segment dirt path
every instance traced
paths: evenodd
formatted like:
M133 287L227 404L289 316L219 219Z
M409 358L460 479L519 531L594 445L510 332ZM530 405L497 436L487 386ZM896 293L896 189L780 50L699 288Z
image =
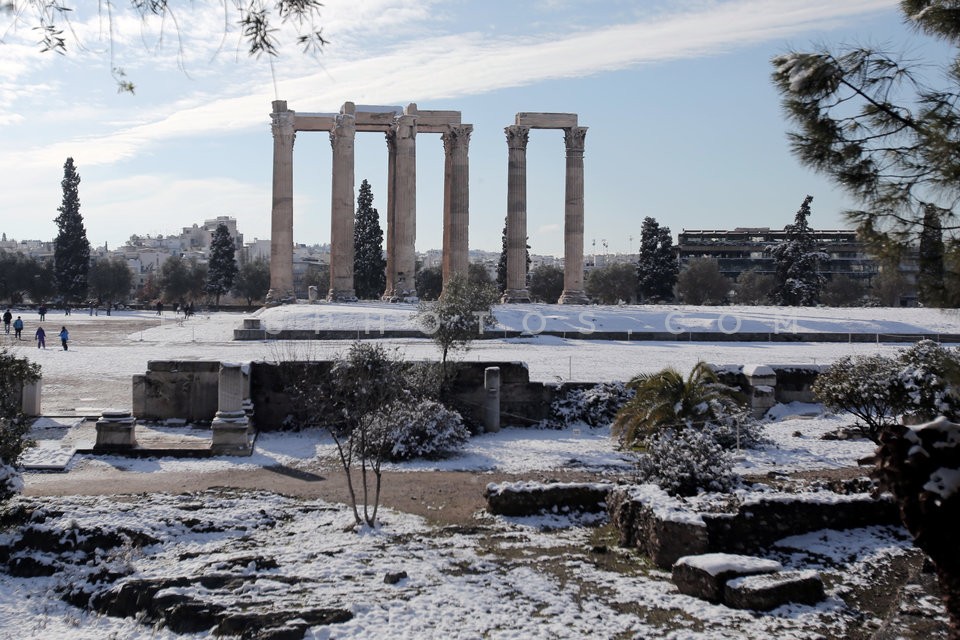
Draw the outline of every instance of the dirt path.
M162 492L181 493L200 491L215 487L226 487L266 491L292 496L323 499L332 502L349 503L349 495L345 475L337 469L304 469L278 466L247 470L231 470L196 472L153 472L145 474L115 469L85 469L82 462L79 468L66 473L30 473L25 476L25 496L89 495L118 495ZM421 516L433 523L441 525L468 524L474 520L474 514L485 508L484 491L487 484L522 480L575 482L617 479L583 472L550 472L546 473L513 474L469 472L396 472L383 474L381 504L386 507ZM356 477L355 484L359 492L360 482ZM358 492L358 503L363 501Z

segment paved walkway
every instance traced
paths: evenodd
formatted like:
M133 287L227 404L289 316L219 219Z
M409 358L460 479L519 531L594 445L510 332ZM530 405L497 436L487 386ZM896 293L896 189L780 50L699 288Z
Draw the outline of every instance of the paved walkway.
M60 418L42 417L36 420L28 435L37 445L23 454L22 467L28 471L47 471L64 470L75 453L93 453L96 440L96 421L79 417L64 417ZM177 421L169 421L164 424L137 424L135 432L137 447L126 452L110 452L110 455L124 455L136 457L156 457L169 456L192 457L207 457L211 455L210 448L212 433L209 427L189 426Z

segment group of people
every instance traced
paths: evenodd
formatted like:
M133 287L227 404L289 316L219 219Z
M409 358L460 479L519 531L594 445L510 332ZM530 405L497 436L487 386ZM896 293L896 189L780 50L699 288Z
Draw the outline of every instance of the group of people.
M9 334L12 325L16 339L22 340L22 331L24 327L24 323L20 315L14 321L11 309L7 309L2 317L3 321L5 334ZM37 343L37 347L45 349L46 333L42 326L38 326L34 336ZM62 347L64 351L68 350L69 333L65 326L62 326L58 336L60 338ZM40 307L41 320L45 318L46 311L46 307Z

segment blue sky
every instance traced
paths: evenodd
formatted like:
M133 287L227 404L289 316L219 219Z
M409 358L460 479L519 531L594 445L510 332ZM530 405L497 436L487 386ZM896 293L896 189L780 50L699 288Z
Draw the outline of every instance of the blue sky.
M180 39L168 24L162 40L156 24L143 25L118 9L114 13L114 60L138 86L134 96L116 93L103 23L92 2L89 15L78 11L72 24L85 45L64 57L36 51L34 32L22 25L8 30L9 16L0 15L0 179L3 219L0 231L15 239L53 239L64 159L72 155L81 175L81 209L92 244L117 246L133 234L168 234L217 215L234 216L246 240L270 237L272 147L269 120L272 99L283 99L297 112L335 112L344 101L374 105L418 104L421 109L457 109L474 128L470 146L471 248L498 250L506 207L507 148L503 130L520 111L575 112L588 131L585 150L585 252L623 253L638 248L642 218L652 216L672 230L750 226L784 227L807 194L814 195L811 223L816 228L846 228L841 211L855 204L790 156L778 97L770 83L771 57L792 47L803 49L816 42L885 44L924 58L934 45L903 26L896 0L485 0L327 0L323 13L324 34L332 42L318 59L301 56L290 46L272 65L237 51L235 33L222 38L224 19L218 4L179 13ZM533 253L563 255L564 146L560 131L532 131L528 148L528 229ZM295 143L294 240L299 243L326 243L330 237L330 146L327 134L300 132ZM423 134L418 137L417 250L441 247L442 153L439 135ZM386 211L386 147L382 134L358 134L356 180L369 179L382 222Z

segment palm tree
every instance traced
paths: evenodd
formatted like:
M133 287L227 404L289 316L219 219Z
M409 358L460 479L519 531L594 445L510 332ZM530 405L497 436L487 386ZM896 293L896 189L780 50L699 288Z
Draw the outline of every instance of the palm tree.
M628 387L635 391L634 397L618 412L613 425L613 435L618 438L621 447L628 448L642 446L647 438L662 429L670 428L677 429L692 427L702 428L707 423L720 420L733 413L737 413L744 401L742 394L736 389L720 382L716 374L706 362L699 361L686 378L672 366L652 374L639 374L629 381Z

